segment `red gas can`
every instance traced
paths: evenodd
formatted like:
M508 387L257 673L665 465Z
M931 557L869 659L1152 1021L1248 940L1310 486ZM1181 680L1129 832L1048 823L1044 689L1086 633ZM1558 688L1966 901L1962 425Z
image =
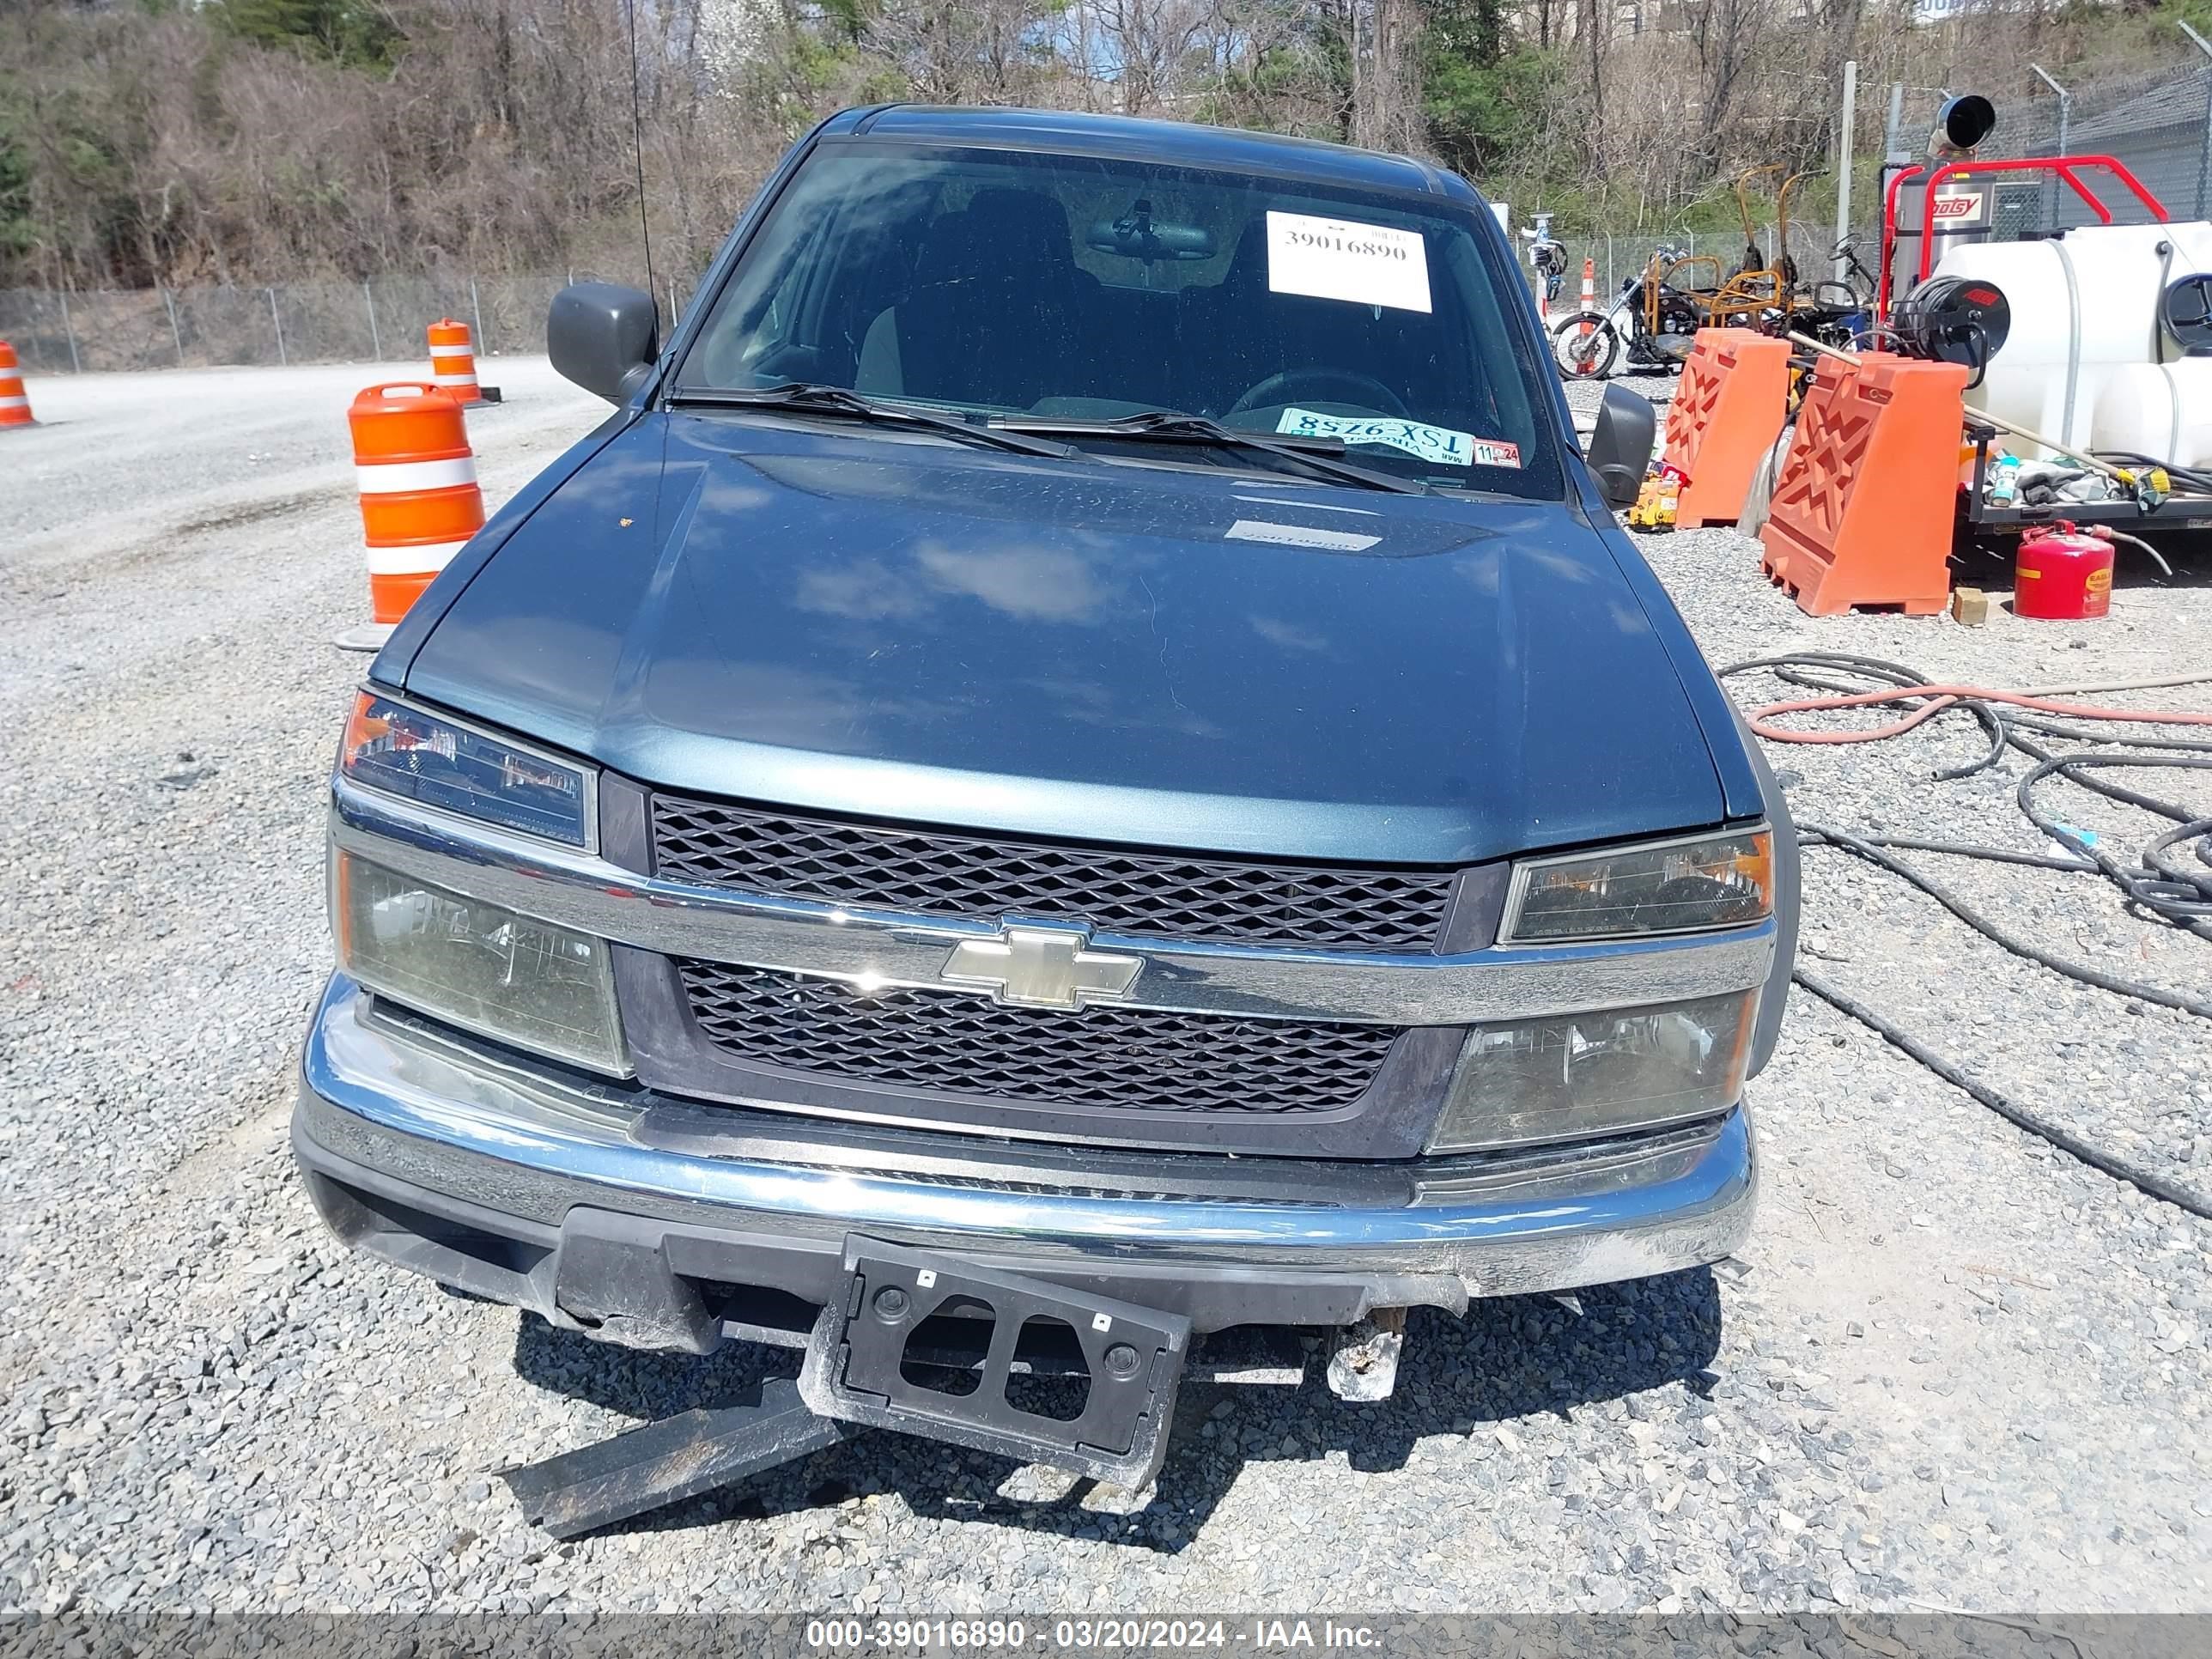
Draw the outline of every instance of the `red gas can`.
M2108 613L2115 554L2114 545L2094 526L2079 532L2072 521L2058 520L2049 526L2032 527L2023 533L2015 563L2014 613L2026 617L2073 620L2102 617Z

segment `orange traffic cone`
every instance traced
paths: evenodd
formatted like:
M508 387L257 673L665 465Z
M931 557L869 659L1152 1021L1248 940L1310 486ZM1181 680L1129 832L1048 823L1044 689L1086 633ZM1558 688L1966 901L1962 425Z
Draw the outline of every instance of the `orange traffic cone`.
M1595 330L1596 324L1588 319L1595 315L1596 309L1594 258L1585 257L1581 288L1581 310L1585 319L1577 331L1578 340L1587 341Z
M341 649L378 650L416 599L484 522L484 511L461 406L441 387L422 383L397 383L371 386L360 393L348 410L367 548L372 621L337 636Z
M0 339L0 428L32 426L35 423L21 375L15 352L8 342Z
M433 383L447 391L461 406L472 407L485 402L477 377L471 331L467 325L447 317L428 325L428 337Z

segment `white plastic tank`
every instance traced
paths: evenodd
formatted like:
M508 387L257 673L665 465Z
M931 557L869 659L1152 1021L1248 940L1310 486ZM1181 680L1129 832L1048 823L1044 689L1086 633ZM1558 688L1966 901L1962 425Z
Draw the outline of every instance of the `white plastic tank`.
M2185 357L2170 362L2124 365L2109 371L2098 395L2091 420L2094 447L2100 452L2137 455L2190 468L2212 465L2212 357Z
M2075 447L2135 447L2105 440L2097 431L2098 409L2115 370L2167 362L2181 355L2158 325L2160 302L2168 283L2195 272L2212 272L2212 222L2196 221L2162 224L2083 227L2045 240L1955 244L1942 253L1934 274L1990 282L2003 292L2010 308L2010 334L1991 359L1982 384L1966 393L1966 404ZM2149 396L2148 382L2131 394L2117 394L2111 406L2117 422L2127 395ZM2181 384L2192 406L2198 377L2191 370ZM2008 441L2016 453L2042 454L2036 447Z

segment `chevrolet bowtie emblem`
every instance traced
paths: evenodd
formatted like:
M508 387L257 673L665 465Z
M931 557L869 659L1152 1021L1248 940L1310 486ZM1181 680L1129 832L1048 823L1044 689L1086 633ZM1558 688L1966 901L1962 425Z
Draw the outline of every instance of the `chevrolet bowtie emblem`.
M952 951L939 977L948 984L988 988L1000 1004L1074 1010L1092 1002L1116 1000L1126 995L1145 966L1141 957L1089 950L1087 928L1022 922L1002 925L997 939L964 940Z

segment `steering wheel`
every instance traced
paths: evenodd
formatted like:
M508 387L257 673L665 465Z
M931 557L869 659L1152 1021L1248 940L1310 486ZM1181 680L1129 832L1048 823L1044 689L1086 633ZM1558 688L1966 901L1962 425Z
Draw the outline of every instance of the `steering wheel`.
M1294 402L1301 396L1318 401L1344 401L1365 408L1380 408L1387 414L1401 418L1409 417L1405 404L1390 388L1372 376L1357 371L1328 368L1312 368L1274 373L1248 390L1224 412L1228 415ZM1358 392L1361 396L1335 399L1323 398L1320 391L1309 388L1330 388Z

